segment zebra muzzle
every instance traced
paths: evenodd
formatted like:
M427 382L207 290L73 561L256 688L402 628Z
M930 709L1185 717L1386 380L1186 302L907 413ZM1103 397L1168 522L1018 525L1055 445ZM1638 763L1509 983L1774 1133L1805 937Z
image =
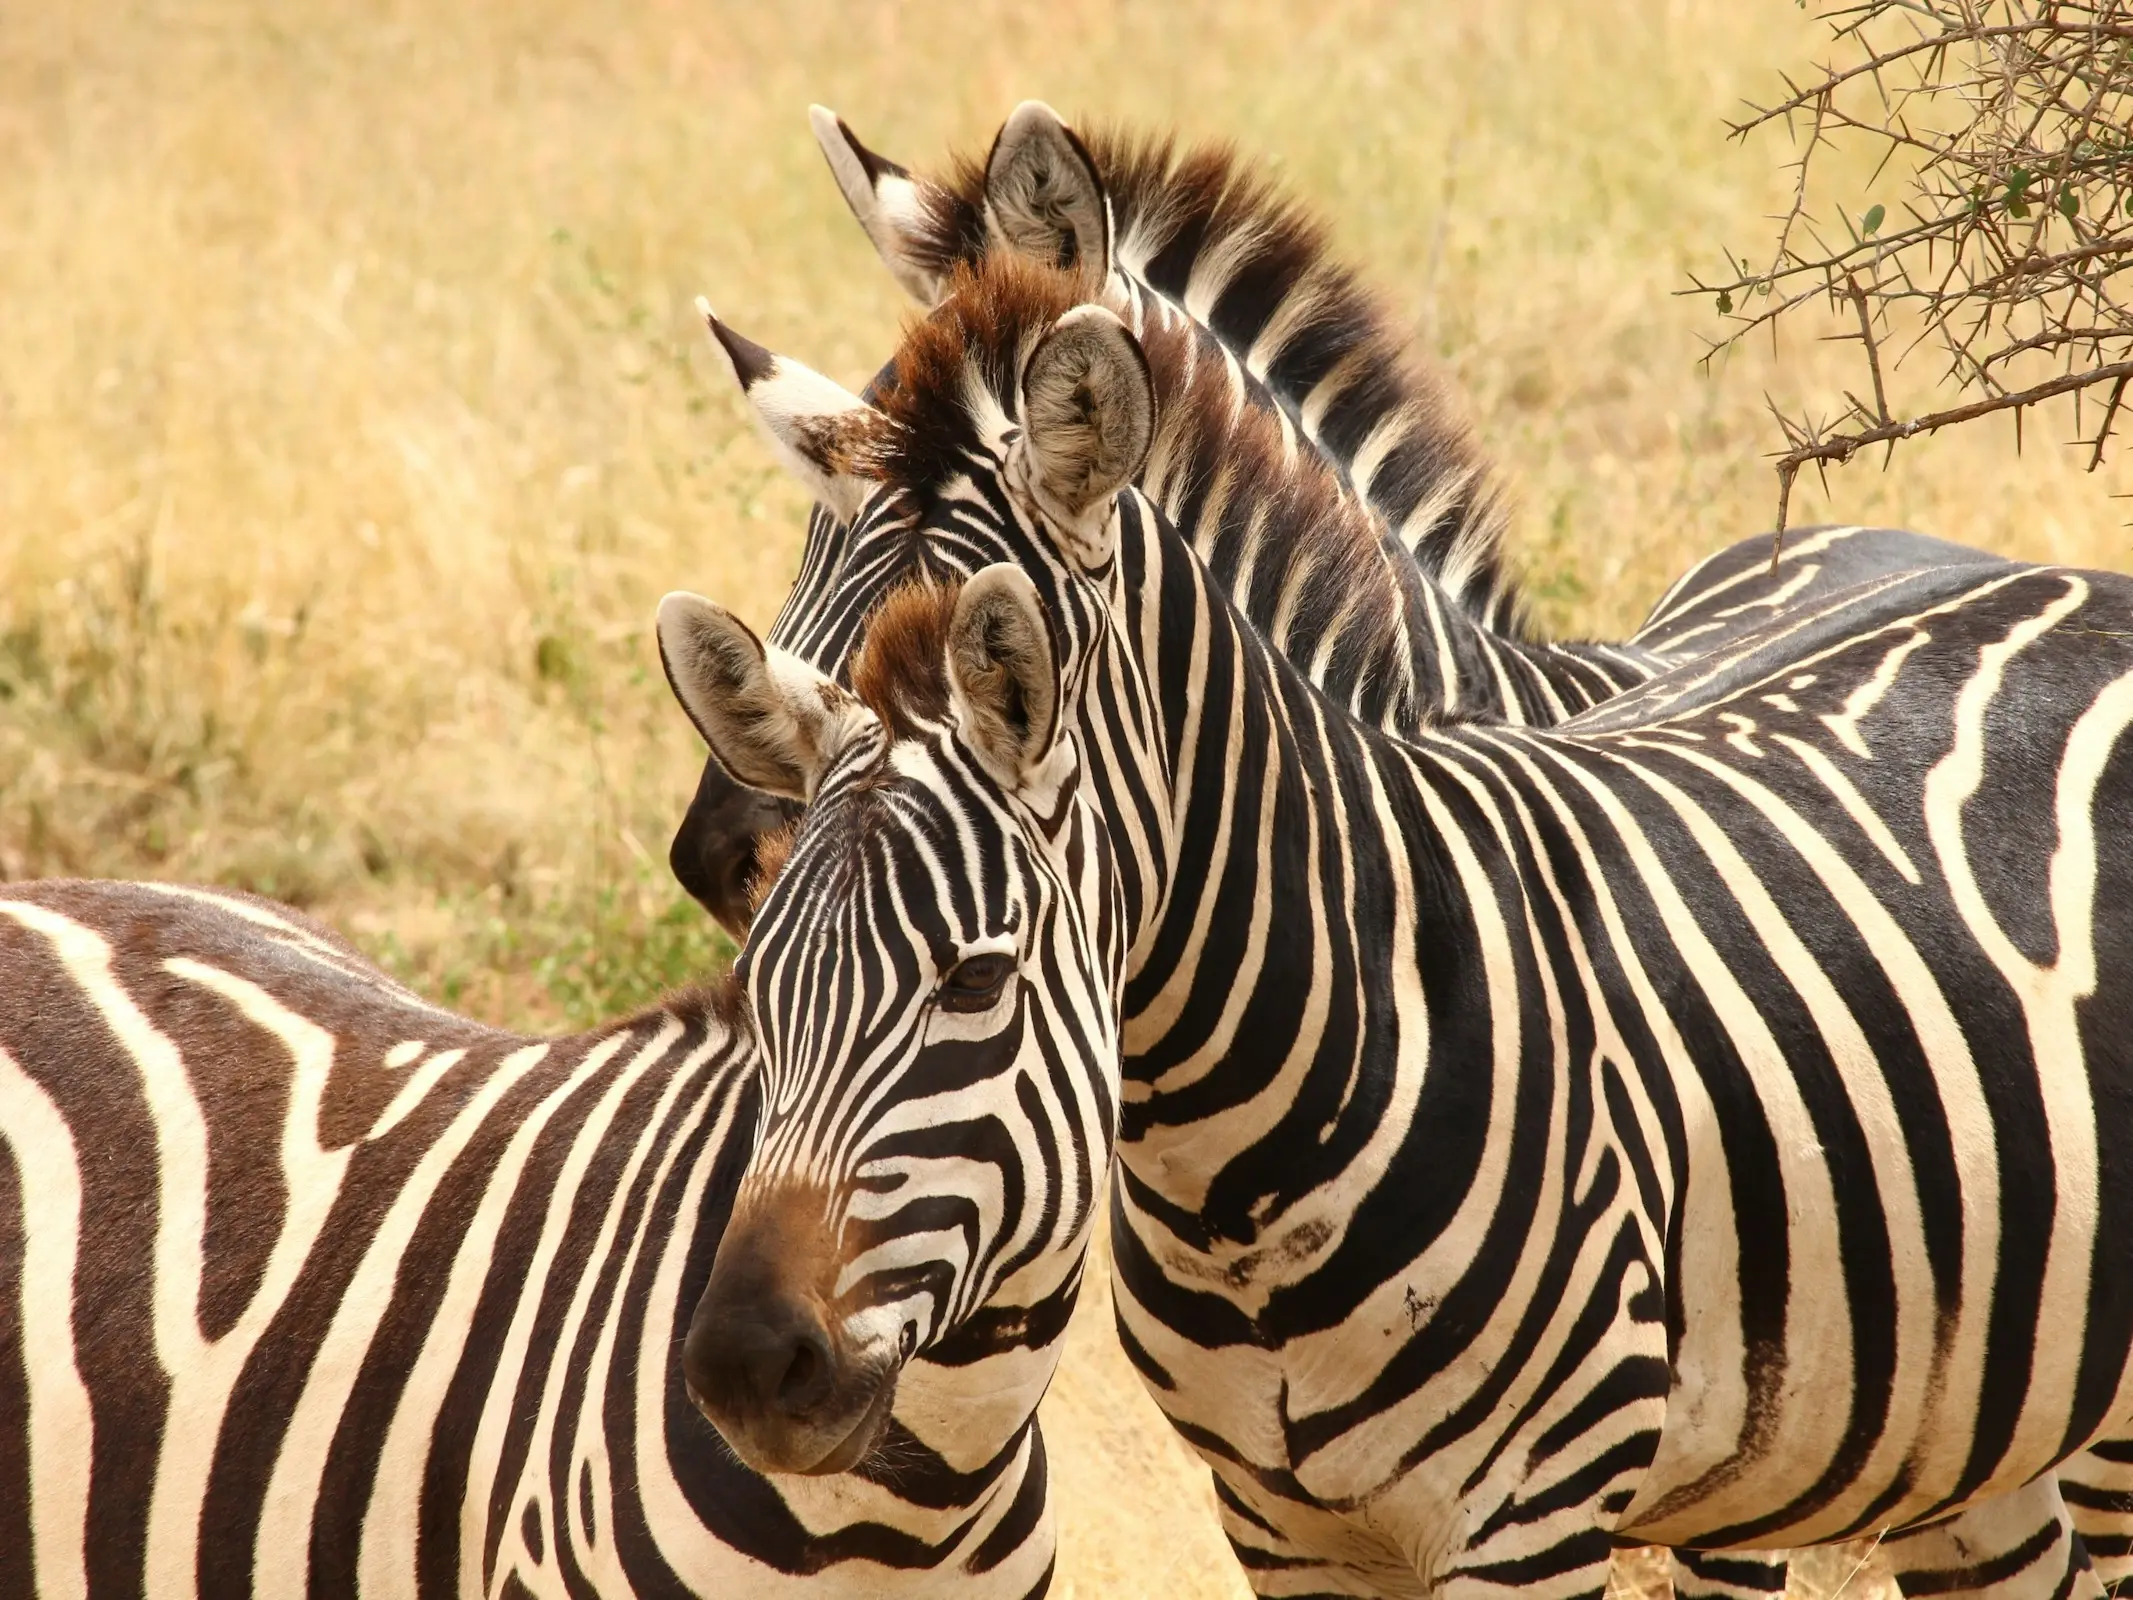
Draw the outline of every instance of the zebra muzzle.
M820 1283L834 1267L821 1245L822 1226L790 1229L786 1206L756 1207L729 1229L683 1345L681 1367L692 1401L742 1460L759 1472L825 1474L846 1471L866 1458L887 1429L899 1365L893 1349L858 1348L830 1309Z

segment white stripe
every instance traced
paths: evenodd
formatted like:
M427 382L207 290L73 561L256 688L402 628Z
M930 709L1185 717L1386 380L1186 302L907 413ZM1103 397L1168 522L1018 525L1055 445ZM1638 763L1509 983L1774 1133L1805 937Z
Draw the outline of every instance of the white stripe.
M139 1072L154 1132L159 1180L151 1296L154 1355L173 1382L171 1421L175 1424L185 1380L208 1371L214 1356L200 1333L198 1311L206 1214L207 1150L205 1125L175 1045L150 1023L112 973L113 948L100 934L43 906L22 902L0 902L0 909L49 941L68 975ZM196 1594L194 1551L211 1440L168 1432L148 1514L145 1585L150 1593L175 1600Z
M432 1091L445 1075L467 1055L467 1050L462 1047L434 1053L409 1077L382 1112L366 1136L366 1141L375 1141L386 1136ZM397 1045L387 1059L387 1065L398 1065L392 1058L407 1047ZM418 1053L423 1046L417 1041L414 1048Z
M469 1461L469 1487L495 1485L508 1429L528 1414L522 1376L532 1348L534 1327L575 1209L580 1187L624 1098L682 1034L681 1023L670 1015L659 1030L611 1080L572 1141L555 1175L512 1319L502 1341ZM507 1570L512 1547L523 1538L519 1515L530 1485L551 1543L563 1524L549 1495L553 1436L563 1379L577 1366L576 1345L599 1269L613 1246L615 1214L611 1203L562 1327L556 1333L541 1394L531 1407L535 1423L517 1483L501 1507L506 1520L498 1570ZM462 1524L461 1571L463 1591L480 1571L487 1529L485 1516L471 1516ZM573 1077L573 1086L586 1084L636 1036L620 1032L594 1049ZM503 1191L484 1236L490 1242L517 1181L516 1159L494 1186ZM625 1196L643 1162L644 1137L639 1133L616 1192ZM653 1127L683 1089L687 1069L675 1072L662 1092ZM417 1438L427 1438L429 1406L415 1412ZM441 1400L448 1372L440 1370L434 1399ZM484 1505L493 1503L490 1493L470 1493L470 1499Z
M334 1313L290 1422L263 1503L254 1562L255 1595L261 1600L303 1600L308 1588L308 1562L313 1520L328 1452L380 1320L388 1309L403 1255L443 1179L504 1096L548 1054L549 1045L536 1042L509 1054L416 1164L376 1230Z
M89 1395L78 1368L72 1327L82 1194L75 1144L60 1109L4 1048L0 1046L0 1138L11 1148L21 1184L23 1247L20 1290L20 1324L28 1387L28 1440L33 1592L47 1600L83 1600L88 1591L85 1562L87 1517L94 1435Z

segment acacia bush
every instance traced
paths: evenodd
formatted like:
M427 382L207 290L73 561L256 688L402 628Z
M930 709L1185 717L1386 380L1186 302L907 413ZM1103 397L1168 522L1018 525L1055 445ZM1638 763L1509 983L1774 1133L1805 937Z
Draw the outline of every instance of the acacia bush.
M1712 354L1815 303L1838 311L1866 369L1833 416L1772 406L1787 446L1777 457L1780 535L1798 471L1848 461L1860 450L2012 411L2018 432L2027 409L2070 397L2077 437L2093 471L2123 427L2133 362L2133 317L2124 270L2133 251L2133 0L1866 0L1829 9L1837 50L1815 76L1733 126L1736 138L1781 125L1796 139L1796 182L1766 266L1727 252L1725 271L1694 282L1733 324ZM1888 366L1923 349L1943 361L1942 385L1962 398L1938 409L1908 411L1889 402ZM1859 201L1847 181L1862 150L1874 156L1873 182L1892 177L1903 189L1897 206Z

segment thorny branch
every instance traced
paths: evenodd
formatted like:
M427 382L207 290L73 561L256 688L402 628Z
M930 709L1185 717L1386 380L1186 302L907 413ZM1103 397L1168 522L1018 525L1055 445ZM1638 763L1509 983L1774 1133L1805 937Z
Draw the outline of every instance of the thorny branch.
M1871 380L1871 404L1849 393L1835 417L1776 414L1788 448L1776 458L1781 537L1795 477L1804 466L1848 462L1857 451L2012 410L2018 434L2025 409L2070 394L2093 471L2127 415L2123 403L2133 369L2133 285L2122 275L2133 257L2133 0L1844 0L1828 9L1840 58L1731 129L1737 138L1782 122L1797 140L1796 181L1769 266L1759 271L1727 252L1725 273L1693 281L1733 323L1710 356L1815 300L1851 315ZM1922 347L1939 352L1946 380L1976 399L1907 418L1892 412L1883 373L1887 352L1899 360ZM1877 154L1872 183L1900 185L1890 205L1848 195L1821 217L1812 212L1819 158L1854 142ZM2082 396L2094 388L2106 393L2092 436L2081 427Z

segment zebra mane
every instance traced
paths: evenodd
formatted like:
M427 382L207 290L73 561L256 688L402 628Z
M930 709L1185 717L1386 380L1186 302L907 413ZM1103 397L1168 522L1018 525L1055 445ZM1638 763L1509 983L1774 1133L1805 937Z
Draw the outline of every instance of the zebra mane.
M1156 398L1156 429L1141 484L1181 528L1190 518L1192 543L1218 583L1267 641L1330 689L1375 683L1383 694L1413 693L1402 581L1377 524L1316 457L1297 451L1275 414L1243 402L1224 367L1204 357L1198 337L1183 325L1149 326L1142 335ZM963 472L992 424L1014 414L1022 362L1048 329L1084 298L1076 276L1003 253L954 267L949 293L930 315L910 328L876 402L889 421L870 448L867 471L900 490L924 490ZM938 659L909 671L853 668L853 685L890 726L927 720L945 690L925 686L920 672L938 670ZM892 598L876 615L886 620L898 604L913 612L893 628L870 627L864 656L889 661L928 653L907 649L921 610L952 611L954 593L935 590L921 600Z
M1441 380L1409 359L1397 318L1352 268L1334 259L1325 221L1228 142L1181 145L1172 134L1101 125L1082 135L1111 202L1117 263L1208 328L1274 392L1294 398L1308 433L1332 459L1342 462L1372 505L1411 508L1393 531L1423 569L1475 615L1488 615L1500 634L1524 635L1503 545L1508 510L1485 458ZM951 154L945 171L917 184L919 210L907 248L914 260L941 274L990 255L984 215L985 158L964 152Z
M891 590L869 616L863 637L849 667L851 689L882 722L891 741L910 737L922 728L939 724L948 715L949 691L946 670L946 644L961 586L960 582L940 583L921 578L908 581ZM779 855L775 866L782 869L784 854Z
M654 1002L620 1018L600 1024L589 1037L603 1038L677 1021L685 1027L719 1030L735 1035L754 1036L745 991L731 966L716 979L689 983L668 992ZM774 869L762 880L765 890L785 863L781 854Z

